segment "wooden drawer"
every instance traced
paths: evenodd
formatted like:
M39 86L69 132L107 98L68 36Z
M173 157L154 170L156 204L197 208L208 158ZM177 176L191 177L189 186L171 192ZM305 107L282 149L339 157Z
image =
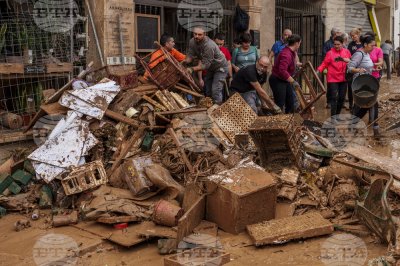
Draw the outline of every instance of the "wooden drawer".
M0 63L0 74L23 74L24 72L24 64L18 63Z
M71 63L50 63L46 64L46 73L57 73L72 72L73 70L73 64Z

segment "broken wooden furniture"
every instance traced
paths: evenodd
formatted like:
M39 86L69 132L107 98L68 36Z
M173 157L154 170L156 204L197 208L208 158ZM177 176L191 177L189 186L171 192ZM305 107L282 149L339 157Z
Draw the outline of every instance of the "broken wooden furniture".
M61 181L63 187L66 195L70 195L80 193L87 190L94 188L107 183L108 181L106 173L102 161L95 161L73 169L69 175Z
M236 143L236 136L241 134L246 135L248 134L248 130L251 124L257 119L257 115L252 109L240 95L241 94L237 93L232 96L223 104L219 107L214 110L210 115L213 120L229 139L231 143ZM252 143L250 139L250 146L254 146L253 141Z
M260 156L261 166L266 167L271 166L271 164L276 164L284 166L288 166L295 161L289 142L295 131L295 119L294 115L278 115L274 116L258 117L251 125L248 131L257 147L259 156Z
M160 49L149 54L142 58L138 56L135 57L141 64L147 72L151 80L161 89L169 89L173 87L182 79L186 81L193 90L200 91L200 90L190 74L187 71L166 49L156 42ZM163 52L159 56L151 60L152 55L155 53L159 53L159 51ZM149 66L158 61L162 61L153 67Z
M357 202L356 213L362 223L364 224L376 235L386 244L392 244L394 247L396 244L396 222L391 214L390 207L387 200L387 195L391 185L393 184L393 177L392 174L390 180L382 178L377 179L372 183L370 188L364 201L362 202Z
M275 213L277 193L277 185L273 176L252 162L220 173L216 175L209 177L210 182L207 183L207 189L208 193L207 197L206 214L207 220L216 223L218 227L229 233L237 234L245 230L246 226L248 225L275 218Z
M310 61L308 61L301 70L300 70L298 74L304 81L308 89L309 93L308 97L306 97L304 92L301 87L297 86L295 88L296 95L300 105L300 113L304 119L308 119L313 120L313 106L325 93L326 95L326 90L324 86ZM315 88L310 78L309 74L316 80L317 84L317 88Z

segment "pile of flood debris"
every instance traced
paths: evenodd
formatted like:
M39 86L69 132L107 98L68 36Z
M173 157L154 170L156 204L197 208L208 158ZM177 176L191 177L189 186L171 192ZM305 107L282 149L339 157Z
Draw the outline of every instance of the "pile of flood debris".
M398 255L396 214L400 212L400 207L396 201L400 191L400 175L396 161L376 153L366 147L347 147L339 152L330 142L319 135L320 124L304 120L298 115L271 115L258 117L238 94L232 96L221 106L213 105L211 99L205 98L187 77L166 88L160 86L161 82L146 81L134 71L111 75L102 69L94 71L87 70L46 100L32 125L37 146L34 150L14 156L0 166L0 216L13 211L27 214L27 219L16 222L14 230L21 231L30 226L30 219L45 219L48 228L69 225L85 230L115 243L128 247L141 243L150 238L158 238L160 254L174 254L177 250L196 253L199 248L206 246L208 253L201 253L211 261L218 261L219 265L229 262L229 254L224 251L218 240L218 228L233 235L247 230L255 246L283 243L292 240L331 234L338 230L360 235L373 234L380 241L391 246L391 255ZM185 265L173 255L165 258L165 265Z

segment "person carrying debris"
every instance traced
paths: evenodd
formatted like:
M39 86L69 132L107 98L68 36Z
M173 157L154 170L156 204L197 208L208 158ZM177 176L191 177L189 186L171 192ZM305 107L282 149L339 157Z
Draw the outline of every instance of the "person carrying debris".
M318 72L322 73L326 69L328 70L327 75L328 89L331 108L331 116L339 115L344 105L346 95L347 87L347 82L345 76L347 63L350 62L351 55L349 50L343 47L344 40L342 36L338 36L334 38L334 47L327 53L325 58L321 65L318 68Z
M211 89L211 93L213 101L216 104L221 105L223 101L223 87L228 74L228 63L224 55L220 50L217 44L212 40L206 36L205 31L202 27L195 27L193 30L194 37L189 41L188 53L186 58L183 63L188 64L192 63L195 57L200 60L197 66L187 68L188 73L190 73L207 70L204 82L206 87Z
M272 74L269 80L270 86L272 90L274 96L274 100L277 106L281 107L281 110L288 114L294 112L294 102L293 87L300 86L297 81L296 82L292 76L295 74L297 62L297 52L300 47L301 43L301 38L298 34L294 34L288 38L288 44L280 53L274 65L272 70Z
M178 50L174 48L175 44L174 38L170 35L167 33L165 33L161 36L160 41L160 45L164 48L179 62L181 62L185 60L186 56L178 51ZM164 61L165 57L161 49L159 49L151 55L150 61L149 68L152 69L160 63ZM144 77L147 81L148 80L149 74L146 70Z
M274 103L262 87L262 86L266 81L269 67L271 66L269 58L266 56L261 56L257 62L253 65L249 65L239 70L237 74L234 77L231 84L230 89L231 94L238 92L256 113L258 113L258 108L260 101L259 97L261 97L262 101L276 113L281 113L281 109Z
M232 57L230 51L224 46L225 44L225 34L221 33L216 33L214 37L214 42L217 44L221 51L224 55L228 63L228 69L227 84L230 84L232 77L232 66L231 61ZM198 74L199 83L200 87L204 89L205 95L205 96L210 97L211 97L211 88L208 88L204 86L205 84L203 79L203 75L205 78L207 71L199 71Z

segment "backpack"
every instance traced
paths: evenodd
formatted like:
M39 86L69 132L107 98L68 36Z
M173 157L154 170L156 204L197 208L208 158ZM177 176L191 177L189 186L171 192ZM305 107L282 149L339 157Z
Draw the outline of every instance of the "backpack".
M346 81L351 82L352 82L355 73L348 72L348 65L347 63L346 68L345 77ZM361 60L356 67L357 69L358 67L361 63L362 62L364 57L364 53L360 51L356 51L353 55L358 52L361 52L362 54L362 56Z
M238 4L235 9L234 22L233 21L234 27L234 29L238 32L242 32L246 31L249 27L249 23L250 17L247 13L247 12L242 9L241 8L239 4Z

